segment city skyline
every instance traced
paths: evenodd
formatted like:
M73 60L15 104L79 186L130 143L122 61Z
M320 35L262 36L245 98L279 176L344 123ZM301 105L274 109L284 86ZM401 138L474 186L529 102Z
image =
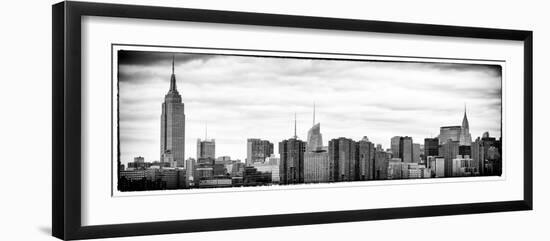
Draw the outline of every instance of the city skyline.
M394 136L411 136L415 143L422 143L424 138L436 137L441 126L456 126L461 124L462 110L465 102L468 106L468 118L471 124L470 131L474 139L487 130L493 136L500 137L500 81L501 75L500 66L439 63L380 62L254 57L190 54L179 54L175 55L175 73L177 77L177 85L186 109L185 158L194 158L196 140L204 136L204 123L208 121L209 137L216 140L216 156L228 156L245 162L247 138L265 139L275 143L293 137L295 127L300 140L307 141L307 131L311 128L313 102L316 103L316 121L322 125L325 140L341 137L346 137L358 140L367 135L374 144L382 144L385 149L390 148L390 138ZM158 160L160 104L169 84L172 53L121 51L119 56L119 84L120 104L121 160L123 164L133 160L135 156L143 156L149 161ZM293 125L295 112L297 117L297 127Z

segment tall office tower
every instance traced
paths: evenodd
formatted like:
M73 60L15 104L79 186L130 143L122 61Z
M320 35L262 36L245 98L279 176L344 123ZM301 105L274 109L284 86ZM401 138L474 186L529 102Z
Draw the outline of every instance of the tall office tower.
M315 103L313 106L313 119L312 126L308 132L307 138L307 142L306 151L310 151L308 152L314 151L318 149L321 149L323 144L322 141L322 135L320 132L320 123L316 123L315 120Z
M201 162L201 159L209 159L209 163L211 160L212 164L215 160L215 139L208 139L208 131L206 123L205 126L205 137L202 141L199 137L197 140L197 153L196 158L197 156L197 161Z
M420 158L420 144L416 143L413 143L412 148L412 162L417 163L419 163L421 161Z
M375 148L373 143L369 141L369 140L365 135L360 141L356 142L356 148L355 146L356 156L356 160L358 160L359 171L358 180L374 180L375 165L374 167L375 155Z
M375 168L374 175L374 179L376 180L380 180L387 179L388 162L389 162L391 154L382 150L381 151L377 150L375 153L374 168Z
M194 177L196 176L195 171L196 173L196 163L195 159L191 158L190 158L186 160L185 161L186 177L188 182L187 183L188 187L189 185L193 185Z
M296 115L295 120L294 137L283 141L279 142L279 150L280 160L279 167L280 171L279 172L280 184L289 184L304 183L304 159L305 145L306 143L298 139L296 132Z
M201 140L199 137L197 140L197 160L200 159L207 159L205 158L211 159L215 159L215 139L207 139Z
M439 142L438 138L425 138L424 141L424 160L426 161L428 156L438 156L439 154Z
M413 142L412 137L404 136L406 137L401 137L399 143L399 157L403 162L407 162L408 163L413 162Z
M274 148L273 143L270 142L266 140L257 139L253 138L249 138L248 140L247 138L247 153L246 164L248 165L252 165L253 163L260 162L265 162L266 158L270 157L273 153L274 152Z
M471 135L469 131L469 123L467 117L466 111L466 107L465 105L464 112L463 121L462 121L460 137L459 136L459 141L461 146L471 146L472 140Z
M355 142L351 139L342 137L330 140L329 142L328 150L329 158L329 181L333 182L344 181L353 181L358 179L358 175L359 163L356 159L355 150Z
M320 123L315 123L315 106L314 104L313 115L313 125L308 132L308 137L306 146L306 150L304 154L304 182L309 183L317 183L328 182L329 177L329 173L328 153L323 147L322 139L322 135L320 132Z
M400 144L401 136L395 136L391 138L391 147L390 145L392 155L393 155L392 157L396 158L400 157Z
M450 140L451 141L459 141L462 127L460 126L442 126L444 127L440 127L440 133L438 137L439 141L440 146Z
M184 105L180 94L178 93L176 85L176 77L174 71L174 58L173 56L172 67L172 72L170 82L170 88L168 92L165 96L164 102L162 103L161 124L161 135L160 158L160 162L165 162L164 157L169 157L173 163L177 161L183 162L185 157L185 122Z
M452 160L456 158L458 156L459 152L459 141L447 141L442 145L440 146L439 153L445 160L445 172L444 170L445 177L449 177L452 176Z
M478 137L471 145L471 154L472 159L478 163L480 175L501 175L502 173L501 143L500 141L493 137L489 136L488 132L485 132L481 138Z
M329 181L329 161L328 152L323 149L319 149L311 152L304 152L304 183L323 183Z

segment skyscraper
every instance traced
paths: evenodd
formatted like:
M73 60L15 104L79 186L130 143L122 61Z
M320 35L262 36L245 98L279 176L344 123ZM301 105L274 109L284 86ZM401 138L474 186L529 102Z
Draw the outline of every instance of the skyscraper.
M164 102L162 103L161 126L161 135L160 158L161 162L169 161L170 162L183 162L185 157L185 122L184 105L181 96L177 90L176 83L176 77L174 71L174 58L173 56L172 67L172 72L170 82L170 88L168 92L165 96Z
M440 133L438 138L439 140L439 144L441 145L445 143L450 140L451 141L459 141L462 128L462 126L442 126L444 127L440 127Z
M315 120L315 105L314 103L313 110L313 121L312 126L308 132L307 141L306 151L310 151L309 152L317 150L322 148L322 135L320 132L320 123L316 123Z
M480 139L479 137L472 143L471 147L472 159L478 163L480 175L501 175L502 173L501 143L500 141L493 137L488 136L490 135L486 131Z
M199 186L210 185L209 181L205 183L202 181L206 180L213 180L216 175L224 172L219 169L225 166L223 165L215 165L215 139L208 139L208 132L207 123L205 123L205 132L204 141L199 138L197 140L197 164L196 171L197 181L199 181Z
M419 163L421 161L420 158L420 144L416 143L413 143L412 148L412 162Z
M215 159L215 139L207 139L201 140L199 137L197 140L197 160L202 159L208 158L211 159Z
M346 181L353 181L357 180L358 175L359 163L356 159L355 148L355 142L351 139L342 137L330 140L329 142L328 150L329 158L329 181L333 182Z
M439 154L439 142L438 138L425 138L424 141L424 160L426 161L428 156L438 156Z
M315 123L315 106L314 104L313 115L313 125L308 132L308 137L307 141L306 150L304 154L304 182L309 183L313 183L328 182L328 170L329 172L328 154L324 148L323 150L322 135L320 132L320 123Z
M198 162L210 162L214 165L215 159L215 139L208 139L208 131L207 124L205 124L205 136L203 141L199 137L197 140L197 153L196 157Z
M461 126L446 126L440 127L439 144L441 145L445 143L450 140L459 142L459 146L470 146L472 142L471 135L469 131L469 123L467 118L466 109L466 105L464 108L464 114Z
M452 168L453 164L452 161L458 156L459 152L459 141L448 141L446 142L440 146L439 152L442 157L444 157L445 162L445 166L444 171L445 177L451 177L452 175Z
M399 158L400 156L400 142L401 136L395 136L391 138L391 146L390 146L393 159L394 158Z
M412 137L404 136L395 136L391 138L391 146L392 158L400 158L402 162L406 162L408 163L413 162L415 155L416 154L419 158L420 152L420 146L418 146L418 149L416 153L414 152L413 143ZM416 159L415 162L419 162Z
M190 158L186 160L185 161L186 176L189 182L193 182L193 179L195 176L196 163L195 159L191 158Z
M250 139L247 139L247 154L246 163L247 165L251 165L256 162L264 162L266 158L270 157L274 150L273 143L269 142L268 140L264 140L252 138L248 138Z
M404 136L406 137L401 137L399 143L399 157L403 162L407 162L408 163L413 162L413 154L414 156L413 147L413 142L412 137Z
M469 123L467 117L466 111L466 107L465 105L464 112L463 120L462 122L460 136L459 138L460 146L471 146L472 140L471 135L469 131Z
M375 151L374 144L365 136L360 141L356 142L356 159L359 163L359 180L374 180L375 165L374 167L375 155Z
M382 150L377 150L375 151L374 170L374 179L376 180L380 180L387 179L387 177L388 163L392 154L384 151Z
M279 143L279 149L280 159L279 168L280 184L289 184L304 183L304 160L305 142L298 139L296 132L296 115L295 120L294 136L290 139L284 140Z

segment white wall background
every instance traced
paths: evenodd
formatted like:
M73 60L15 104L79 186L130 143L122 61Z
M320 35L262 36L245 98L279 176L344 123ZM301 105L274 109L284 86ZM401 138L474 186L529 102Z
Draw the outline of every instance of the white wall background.
M343 0L334 1L296 0L259 1L249 0L202 0L136 1L108 1L144 4L160 4L196 8L306 15L393 21L534 30L534 211L408 219L244 230L122 238L114 240L226 240L336 240L346 237L360 240L369 239L447 240L482 239L489 240L546 239L550 236L546 231L547 221L550 217L550 194L548 190L550 163L545 151L550 119L546 103L550 103L549 86L548 56L550 47L550 19L545 1L484 1L390 0L375 2ZM0 206L0 240L55 240L50 236L51 226L51 5L54 1L33 0L4 3L0 9L0 31L1 35L0 54L0 160L2 164Z

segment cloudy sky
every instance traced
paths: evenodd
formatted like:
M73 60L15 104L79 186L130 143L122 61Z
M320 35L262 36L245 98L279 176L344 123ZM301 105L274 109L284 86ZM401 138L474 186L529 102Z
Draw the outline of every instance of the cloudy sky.
M246 154L246 138L265 138L274 143L276 154L278 142L293 136L294 112L297 114L297 136L305 141L308 129L312 126L312 105L316 104L316 121L321 123L324 145L332 138L345 137L357 140L364 136L388 149L390 138L397 135L412 136L414 142L423 144L423 138L437 136L440 126L461 124L465 103L473 139L479 136L486 130L493 136L500 137L501 81L501 70L499 66L443 63L356 61L192 54L177 53L175 57L177 86L185 105L186 125L185 158L196 157L196 139L205 137L205 123L208 123L208 138L216 139L216 156L227 155L244 161ZM172 53L132 51L119 51L119 105L121 162L125 163L137 156L144 156L147 161L158 160L160 155L160 125L161 105L169 87Z

